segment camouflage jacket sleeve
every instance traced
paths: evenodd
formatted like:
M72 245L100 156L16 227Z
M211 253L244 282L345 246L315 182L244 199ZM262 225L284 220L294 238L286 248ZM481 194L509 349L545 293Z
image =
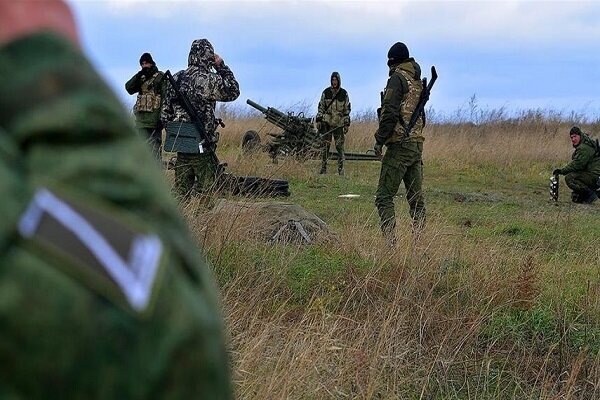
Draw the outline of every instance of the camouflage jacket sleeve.
M160 114L160 120L164 123L168 121L173 121L175 113L174 111L173 102L176 96L175 91L166 77L163 77L163 95Z
M347 127L350 125L351 121L350 119L351 105L348 92L346 90L346 96L344 104L343 119L343 125Z
M98 396L98 382L102 382L102 398L190 398L231 399L227 358L216 291L207 265L190 236L158 167L143 142L136 134L120 103L75 46L48 32L24 38L0 47L0 73L12 79L0 82L0 188L5 197L0 204L0 282L15 295L0 298L0 358L20 361L0 365L0 393L15 393L20 398L94 398ZM97 271L78 264L67 249L62 252L55 252L23 235L17 223L33 203L32 195L39 187L59 191L76 204L85 204L130 226L139 224L161 240L164 254L159 283L152 289L153 305L146 315L140 316L119 302L100 293L100 286L112 284L109 278L83 279L101 276Z
M137 72L133 77L126 82L125 87L126 91L131 95L137 93L141 90L141 86L142 82Z
M589 162L591 161L595 154L595 149L590 146L586 145L585 143L581 143L581 145L577 147L573 154L571 162L561 169L562 173L566 175L567 174L573 172L580 171L584 171Z
M325 112L326 106L325 93L325 89L322 93L318 106L318 111L316 117L316 118L321 119L322 119Z
M388 80L384 93L381 109L381 115L378 129L375 135L376 142L383 145L392 135L396 125L399 121L401 105L406 91L402 83L401 78L398 74L393 74Z
M223 63L221 66L216 68L217 74L211 74L212 80L210 89L211 89L207 96L206 100L211 101L215 101L228 102L236 100L240 94L239 84L230 68ZM202 86L200 82L198 86Z
M160 86L158 91L157 91L161 96L161 102L159 114L159 119L160 121L164 121L162 118L162 111L168 95L168 80L164 73L161 70L160 74L161 80L159 84Z

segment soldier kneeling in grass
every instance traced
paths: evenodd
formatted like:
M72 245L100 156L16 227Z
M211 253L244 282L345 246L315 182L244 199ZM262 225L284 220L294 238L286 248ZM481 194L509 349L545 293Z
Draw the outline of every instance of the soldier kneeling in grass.
M584 134L579 127L575 126L570 129L570 139L575 150L572 156L572 161L562 168L553 170L553 175L565 175L565 181L567 185L572 191L572 202L590 204L598 199L598 195L600 172L600 150L598 140L593 139L585 133Z

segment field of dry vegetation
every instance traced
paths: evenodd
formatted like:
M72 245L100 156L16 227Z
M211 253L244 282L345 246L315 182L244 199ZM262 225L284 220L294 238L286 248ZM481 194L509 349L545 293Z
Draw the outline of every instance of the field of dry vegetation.
M198 200L190 202L183 211L194 234L213 267L221 294L237 398L247 399L600 399L600 205L576 205L569 202L569 192L562 180L559 204L549 202L548 185L551 170L564 164L572 153L567 133L573 121L530 112L514 118L487 118L476 124L458 121L430 123L425 129L425 190L428 218L425 232L418 238L412 237L403 187L396 200L398 247L388 248L380 236L373 199L380 165L376 162L347 162L346 176L318 175L319 161L282 160L273 165L265 154L242 158L239 144L245 130L258 130L265 141L267 132L277 131L260 118L242 117L226 120L227 128L222 129L219 156L233 173L289 179L292 196L281 201L299 204L322 218L337 235L310 245L270 244L238 227L252 224L237 215L214 223ZM371 148L375 122L364 120L351 125L346 144L347 151L364 151ZM600 123L582 125L590 133L600 136ZM343 199L337 196L348 193L359 194L359 198Z

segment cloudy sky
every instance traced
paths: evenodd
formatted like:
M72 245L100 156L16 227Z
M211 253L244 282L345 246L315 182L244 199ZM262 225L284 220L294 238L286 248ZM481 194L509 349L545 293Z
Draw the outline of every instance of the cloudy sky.
M124 90L124 84L139 68L139 56L146 51L151 52L160 69L176 71L185 68L191 41L200 38L208 38L239 80L242 94L234 105L246 111L246 99L288 110L303 107L314 109L332 71L340 71L343 85L349 92L355 114L376 108L387 77L386 55L390 46L397 41L405 42L427 76L431 65L435 65L440 76L429 103L435 110L450 115L458 109L467 107L470 98L475 95L480 108L505 107L510 110L538 108L566 113L575 111L595 120L600 117L600 2L556 1L285 1L217 1L69 0L77 19L85 50L97 68L129 107L134 101Z

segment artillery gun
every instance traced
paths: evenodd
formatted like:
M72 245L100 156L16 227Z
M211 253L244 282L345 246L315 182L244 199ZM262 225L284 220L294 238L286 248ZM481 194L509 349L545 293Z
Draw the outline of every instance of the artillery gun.
M300 160L319 157L322 149L322 140L320 135L314 125L313 119L305 117L303 113L294 114L293 112L284 113L273 107L264 107L248 99L247 104L259 111L264 115L266 120L272 124L282 129L282 132L277 134L269 133L271 140L263 147L269 154L275 163L278 156L293 156ZM242 142L242 148L245 153L250 152L260 147L261 138L256 131L250 130L245 133ZM375 161L379 160L375 154L365 153L352 153L344 152L345 160L356 160ZM337 152L331 152L329 158L335 161L338 157Z

